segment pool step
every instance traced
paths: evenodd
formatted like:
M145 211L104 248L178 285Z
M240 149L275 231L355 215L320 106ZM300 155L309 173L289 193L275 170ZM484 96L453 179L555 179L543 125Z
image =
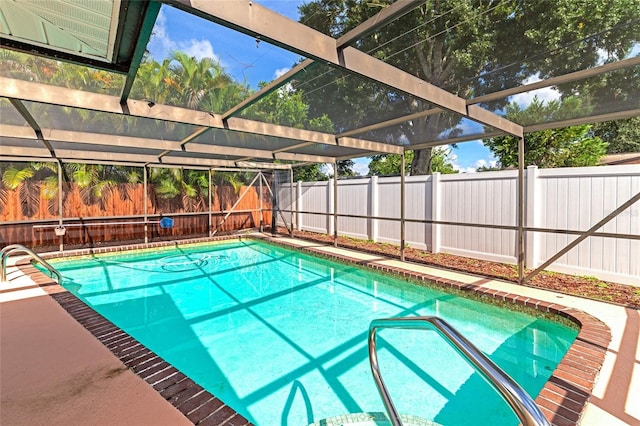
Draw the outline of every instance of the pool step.
M308 426L391 426L391 423L386 414L381 412L366 412L364 413L353 413L327 418L311 424ZM412 415L402 414L400 416L403 426L440 426L438 423Z

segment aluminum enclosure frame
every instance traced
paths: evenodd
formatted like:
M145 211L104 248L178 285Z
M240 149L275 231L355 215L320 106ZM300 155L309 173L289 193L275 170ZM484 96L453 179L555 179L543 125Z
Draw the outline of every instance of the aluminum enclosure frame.
M0 137L33 140L42 143L42 148L22 150L18 145L2 146L0 160L37 158L55 160L60 168L63 161L80 161L128 163L169 167L212 168L251 165L258 169L289 168L314 162L332 163L334 171L334 197L337 203L337 160L379 153L401 154L404 163L405 147L351 137L364 132L386 128L414 119L450 110L478 123L488 125L497 130L489 135L511 134L519 139L517 238L519 281L523 283L538 271L524 277L524 137L527 132L580 124L639 116L640 109L636 109L531 126L521 126L480 107L479 103L533 90L585 79L611 71L640 66L640 56L470 99L464 99L349 46L355 40L421 5L423 1L399 0L339 39L332 38L247 0L219 3L202 0L145 1L145 13L138 29L138 36L129 67L118 66L117 71L127 73L121 96L111 96L0 77L0 97L7 98L31 128L5 124L0 125ZM167 4L310 58L221 115L138 100L128 100L131 88L155 19L162 4ZM426 111L380 122L338 134L316 132L239 118L237 114L287 82L316 61L392 88L426 101L437 106ZM102 134L43 128L24 106L23 101L28 101L137 117L197 125L197 130L181 140L150 139L124 136L112 137ZM211 129L273 137L290 140L292 145L277 149L252 149L199 144L193 140ZM97 146L143 147L162 151L158 155L59 149L54 149L52 142L82 143ZM359 154L352 153L340 156L310 155L294 151L312 145L327 145L358 150ZM414 149L479 139L475 137L429 141L405 148ZM401 241L404 241L404 184L401 209ZM337 238L337 205L334 214L334 245ZM593 228L580 235L578 242L596 232ZM288 161L292 164L270 165L273 160ZM205 158L213 155L235 157L231 159ZM639 199L637 195L624 205L629 206ZM63 57L80 63L83 58ZM612 217L623 211L617 208ZM85 64L92 66L96 64L87 60ZM572 248L569 244L560 254ZM205 155L189 157L189 153ZM55 52L43 52L56 57ZM542 266L554 261L555 256Z

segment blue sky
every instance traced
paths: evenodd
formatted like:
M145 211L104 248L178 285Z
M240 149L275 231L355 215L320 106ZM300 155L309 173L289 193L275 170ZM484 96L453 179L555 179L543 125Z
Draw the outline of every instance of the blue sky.
M151 40L147 48L151 56L160 62L169 55L171 51L181 50L197 58L210 57L216 59L237 81L244 82L256 90L260 81L270 81L287 71L302 58L298 55L223 27L168 6L162 6ZM474 172L480 166L494 165L496 159L480 140L458 144L456 149L451 149L450 160L460 172ZM274 0L257 2L292 19L298 20L297 6L302 1L296 0ZM536 95L543 100L557 99L559 95L554 89L548 88L514 96L512 100L525 105ZM369 159L354 159L356 164L355 171L360 174L367 175ZM535 75L526 82L537 81Z

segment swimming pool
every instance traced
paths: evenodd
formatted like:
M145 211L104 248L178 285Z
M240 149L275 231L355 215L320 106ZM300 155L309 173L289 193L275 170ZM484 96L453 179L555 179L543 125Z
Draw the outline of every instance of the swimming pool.
M51 261L67 278L63 286L257 425L302 425L349 412L384 411L369 371L366 344L367 329L371 319L397 316L438 315L451 323L535 397L576 336L578 330L541 318L488 305L351 266L328 261L258 241L184 246L173 250L159 250ZM448 424L518 424L508 407L435 332L384 330L379 333L380 366L399 411Z

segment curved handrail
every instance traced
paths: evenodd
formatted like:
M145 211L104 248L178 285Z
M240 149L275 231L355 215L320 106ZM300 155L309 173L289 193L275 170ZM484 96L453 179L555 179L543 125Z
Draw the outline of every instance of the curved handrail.
M434 329L467 361L478 371L481 375L501 396L510 406L521 422L522 426L549 426L549 422L536 404L531 398L518 384L468 340L444 320L437 317L432 316L428 317L416 317L377 319L371 322L369 329L369 337L368 342L370 363L373 376L386 409L394 426L402 426L399 415L392 401L381 375L378 363L376 343L376 329L381 328L420 329Z
M36 253L27 247L19 244L14 244L4 247L0 252L0 259L1 263L0 274L0 282L6 281L6 265L8 257L12 254L20 252L26 253L33 259L41 263L52 275L56 275L59 284L62 282L62 274Z

